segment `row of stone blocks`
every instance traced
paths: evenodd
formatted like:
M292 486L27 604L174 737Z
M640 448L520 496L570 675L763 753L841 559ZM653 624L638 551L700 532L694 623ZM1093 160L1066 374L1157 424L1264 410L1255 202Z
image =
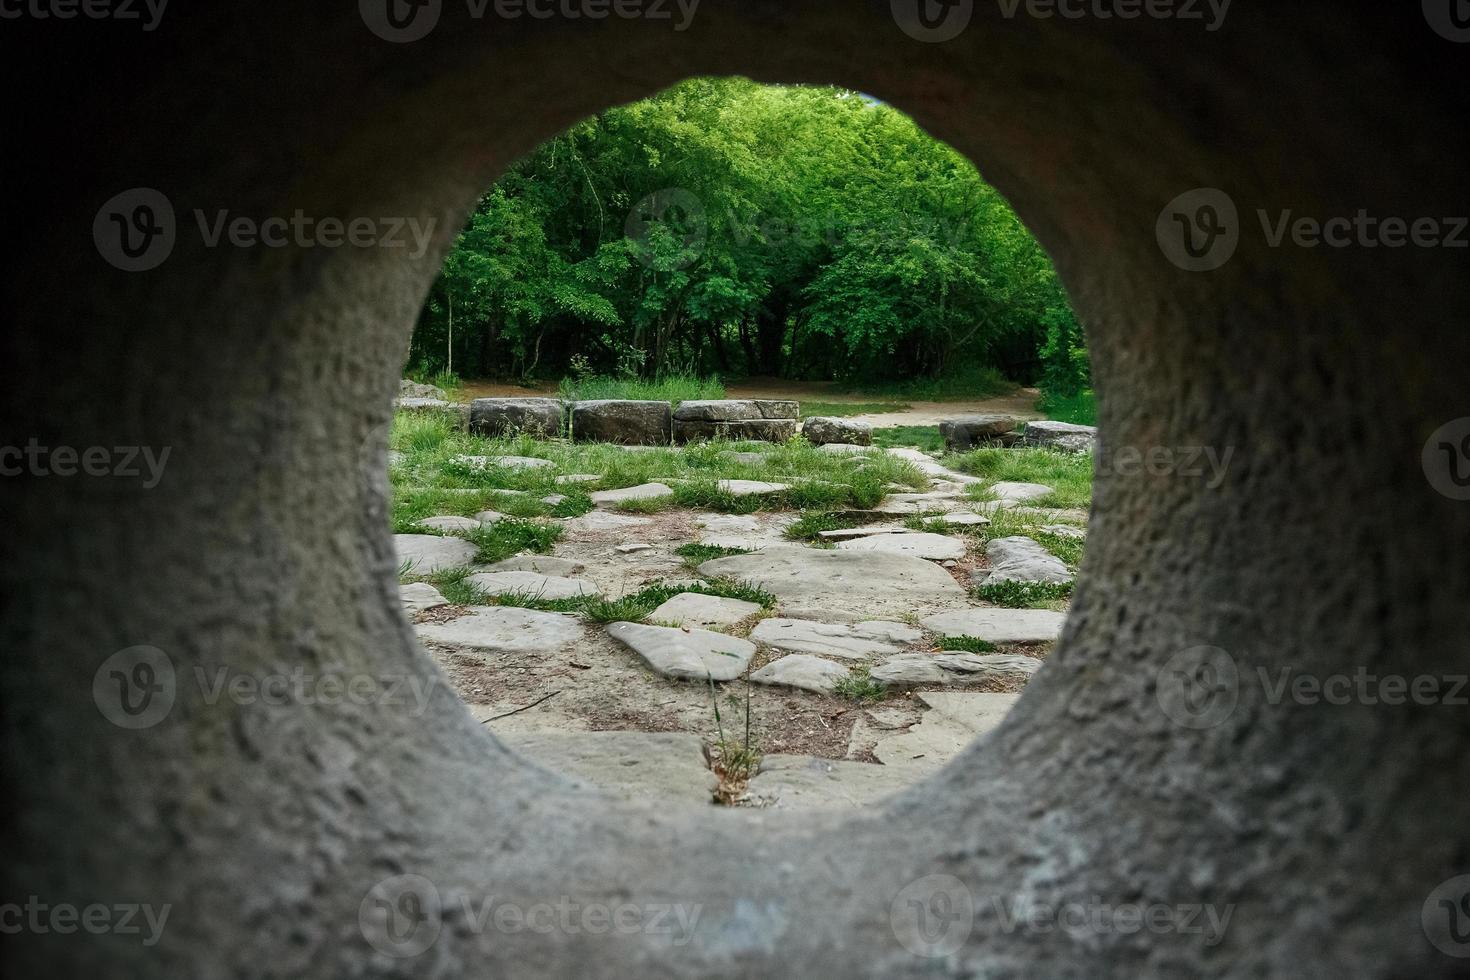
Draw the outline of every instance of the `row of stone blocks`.
M800 404L794 401L760 400L703 400L682 402L676 410L663 401L602 400L567 402L552 398L485 398L472 401L468 425L473 433L492 436L525 433L547 437L571 436L574 440L640 445L663 445L715 438L780 442L796 436Z

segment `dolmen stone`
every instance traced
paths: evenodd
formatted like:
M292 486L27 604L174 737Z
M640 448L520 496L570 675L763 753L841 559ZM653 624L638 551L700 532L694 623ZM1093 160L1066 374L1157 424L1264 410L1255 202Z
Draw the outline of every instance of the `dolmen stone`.
M565 410L562 400L551 398L483 398L474 400L470 407L470 428L473 433L488 436L511 435L523 433L545 437L558 437L563 433Z
M738 678L745 670L756 651L755 645L746 640L706 630L672 628L620 622L606 627L608 635L631 649L641 657L659 674L676 679L728 681Z
M940 420L939 431L948 450L954 452L963 451L1000 442L1002 436L1015 430L1021 421L1013 416L995 414L975 414Z
M602 442L626 445L669 445L672 438L672 413L668 402L636 400L591 400L574 402L571 409L571 430L573 440L584 442Z
M1046 447L1068 452L1094 452L1098 430L1094 427L1054 421L1034 421L1028 422L1022 434L1023 445Z
M850 675L850 669L815 656L799 654L776 659L750 675L751 682L777 686L786 686L821 694L829 694L834 692L838 683Z
M1036 541L1028 537L1017 536L990 540L986 547L986 554L990 564L989 571L982 581L976 576L977 584L997 584L1005 582L1034 582L1062 584L1072 581L1074 576L1062 561L1047 551Z
M679 443L720 438L726 439L783 442L796 436L800 406L796 401L777 400L690 400L682 402L672 415L674 440Z
M802 434L812 445L819 446L831 444L863 446L870 446L872 442L872 427L867 423L836 417L812 417L806 419L802 426Z

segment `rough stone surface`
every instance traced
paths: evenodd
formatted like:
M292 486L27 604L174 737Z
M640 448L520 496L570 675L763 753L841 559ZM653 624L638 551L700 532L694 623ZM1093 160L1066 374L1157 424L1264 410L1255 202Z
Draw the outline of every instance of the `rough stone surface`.
M647 618L656 622L702 629L715 629L735 624L761 612L762 607L756 603L724 597L706 595L699 593L681 593L670 598L655 609Z
M1039 528L1043 532L1058 537L1074 540L1086 540L1087 533L1085 529L1071 525L1046 525Z
M1015 429L1020 421L1015 417L996 414L980 414L963 416L942 420L939 424L939 431L949 451L965 451L997 441L1000 436Z
M607 626L607 634L627 646L640 656L658 673L675 679L729 681L741 676L757 648L749 641L706 630L670 628L621 622Z
M872 442L872 427L867 423L844 418L828 417L811 417L803 420L801 432L808 442L818 446L831 444L850 445L862 447L870 446Z
M974 742L1000 725L1020 698L1018 694L1002 693L934 692L916 692L914 698L929 708L917 724L903 732L880 737L872 751L874 756L887 767L899 767L911 772L927 773L942 767Z
M495 571L475 574L467 577L467 581L493 595L522 594L545 600L557 600L598 594L597 588L588 581L538 573L531 571Z
M821 452L831 455L867 455L875 451L868 445L860 445L852 443L827 443L818 447Z
M956 605L965 598L964 590L943 570L928 561L899 555L783 547L771 547L756 553L712 560L699 566L700 573L708 577L728 577L752 582L794 605L852 610L871 616L906 613L919 609Z
M673 412L673 418L678 421L695 422L732 422L768 419L793 420L799 418L799 405L796 401L778 400L686 400Z
M617 800L629 803L657 800L679 805L701 806L710 804L717 780L704 761L700 736L680 733L625 731L505 733L496 731L497 738L528 759L550 771L573 778Z
M598 506L614 506L619 503L634 500L655 499L673 496L673 490L667 485L655 482L624 488L594 492L590 494L591 501Z
M479 512L474 515L474 520L482 526L490 526L506 519L506 515L496 511L489 510Z
M1031 538L1018 536L990 540L985 547L989 568L982 584L996 584L1008 582L1068 583L1075 577L1064 563ZM983 581L976 576L977 585Z
M816 656L799 654L778 658L750 675L751 682L775 686L787 686L822 694L829 694L834 691L838 682L850 675L850 669Z
M470 614L442 623L420 624L414 628L421 639L483 654L502 655L548 655L572 648L585 637L582 622L576 616L513 607L473 607Z
M924 628L948 637L970 636L993 643L1027 643L1051 641L1058 638L1066 618L1063 613L1047 610L988 608L974 608L931 615L922 619L921 624Z
M660 401L606 400L576 401L571 408L572 435L575 440L645 445L668 445L672 438L672 417L669 403Z
M462 538L436 535L396 534L394 538L394 549L397 564L401 567L407 564L406 572L416 575L427 575L469 565L478 553L478 547Z
M600 474L564 474L556 477L555 482L559 484L588 484L600 482L603 478Z
M408 379L402 379L400 383L398 397L401 401L407 399L430 400L447 402L449 395L441 388L430 384L414 382Z
M748 496L760 496L778 494L789 490L790 486L786 484L758 481L735 479L719 480L716 487L721 491L737 497Z
M967 510L974 503L960 493L948 490L920 493L894 493L887 495L881 503L863 513L881 515L896 515L909 516Z
M565 519L564 525L567 529L583 533L596 533L619 532L636 527L645 527L653 523L650 518L599 511L592 511L579 517Z
M1030 446L1040 446L1072 452L1092 452L1095 448L1097 431L1095 427L1052 421L1032 421L1027 424L1022 436L1023 444Z
M781 650L794 653L817 654L855 660L896 654L906 645L921 641L922 631L901 624L876 621L851 624L826 623L795 619L769 618L759 622L749 637L756 642Z
M1009 505L1044 497L1054 492L1053 488L1040 484L1002 481L994 484L989 488L995 499L1004 505Z
M764 757L758 773L748 784L747 801L752 805L779 811L844 811L870 807L910 786L924 775L926 771L895 765L876 765L871 763L779 754Z
M833 541L844 541L860 539L885 534L902 534L911 533L910 529L902 524L871 524L859 527L828 530L818 532L818 536L823 539Z
M412 583L400 585L399 590L400 599L404 608L410 615L430 609L442 607L448 605L447 601L437 589L428 583Z
M922 654L907 654L894 657L872 668L869 673L870 678L881 685L898 687L940 683L947 684L953 680L953 676L935 657Z
M1018 655L996 654L944 653L936 656L935 660L948 671L961 674L973 674L985 676L998 676L1015 675L1030 676L1042 665L1038 659Z
M559 399L543 398L484 398L472 400L470 410L470 428L475 434L492 436L525 433L549 437L560 436L564 430L565 406Z
M798 423L796 419L755 419L735 421L714 421L682 420L676 418L673 424L674 440L679 443L703 440L723 439L733 441L751 441L784 442L795 437Z
M481 527L481 522L477 519L458 516L437 516L414 522L413 526L450 533L460 533L475 530Z
M547 576L573 576L586 570L584 562L569 558L534 554L523 554L511 557L486 567L487 572L531 572Z
M873 551L904 555L935 561L950 560L962 558L966 552L965 544L958 539L941 534L925 532L917 533L874 535L845 541L836 545L838 550L865 552Z

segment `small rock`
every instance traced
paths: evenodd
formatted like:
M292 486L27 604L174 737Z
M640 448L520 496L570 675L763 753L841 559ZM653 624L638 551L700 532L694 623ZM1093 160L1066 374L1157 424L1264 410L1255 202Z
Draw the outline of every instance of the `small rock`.
M939 683L949 683L953 678L934 657L916 654L895 657L871 669L869 675L872 680L884 686L904 686Z
M758 452L732 452L727 455L732 461L744 465L762 465L766 460L765 454Z
M872 445L872 426L866 423L843 418L831 417L813 417L805 420L802 427L802 435L811 443L818 446L830 444L865 446Z
M562 485L573 484L586 484L599 482L602 478L599 474L566 474L555 477L555 482Z
M467 581L493 595L522 594L545 600L557 600L599 594L599 590L592 584L586 581L525 571L501 571L480 573L468 576Z
M996 584L1004 582L1024 582L1065 583L1073 581L1073 575L1062 561L1049 553L1038 543L1030 538L1018 536L991 540L985 548L990 567L982 584Z
M591 533L621 531L628 528L649 525L653 523L649 518L598 511L593 511L575 518L565 519L564 527L578 532Z
M975 608L931 615L920 621L924 628L947 637L973 637L993 643L1027 643L1053 641L1059 636L1066 617L1063 613L1047 610L1025 609Z
M831 455L865 455L874 451L869 445L861 445L853 443L825 443L818 447L819 451Z
M983 515L971 512L958 512L942 515L938 519L950 526L984 526L991 524L991 518Z
M1085 529L1070 525L1047 525L1040 528L1041 532L1066 539L1077 540L1085 540L1086 534Z
M676 595L666 601L654 610L648 618L658 622L703 629L709 629L733 625L761 612L762 607L756 603L730 598L690 592Z
M915 533L875 535L838 543L837 549L847 551L875 551L921 558L934 561L963 558L966 552L965 543L939 533Z
M1023 444L1030 446L1043 446L1069 452L1090 452L1094 450L1097 437L1096 427L1051 421L1028 422L1022 434Z
M1012 504L1040 498L1048 495L1054 492L1053 488L1043 485L1030 483L1008 482L1003 481L993 484L989 489L997 501L1003 504Z
M631 487L595 492L590 495L592 502L599 506L611 506L625 501L663 498L673 496L674 491L665 484L654 482Z
M407 573L419 575L429 575L438 572L467 566L480 551L477 546L461 538L434 535L396 534L394 538L395 556L400 569L407 565Z
M619 622L607 626L607 635L627 646L640 656L659 674L676 679L730 681L743 673L756 651L755 645L745 640L701 629L688 630Z
M453 533L467 532L480 528L481 522L475 519L459 516L437 516L415 522L413 526Z
M789 485L777 483L736 479L738 480L719 480L716 487L721 491L738 497L776 494L784 492L790 489Z
M541 503L551 507L555 507L570 499L566 496L561 494L551 494L539 498Z
M1000 436L1015 429L1021 420L1011 416L990 414L957 417L940 421L939 432L949 450L953 452L966 451L975 447L997 441Z
M488 510L477 513L474 518L481 526L491 526L507 518L506 515L492 510Z
M630 554L643 551L650 550L653 546L647 543L638 542L636 543L628 543L615 546L616 551L623 554Z
M970 653L949 653L940 655L933 658L947 670L965 674L983 674L989 676L1018 675L1031 676L1041 665L1041 661L1033 658L1017 655L995 654L982 655Z
M448 602L438 590L428 583L413 583L399 586L400 599L405 610L410 615L430 609L446 606Z
M832 694L838 682L850 675L849 669L818 657L806 655L793 655L774 660L750 675L750 680L755 683L792 687L820 694Z

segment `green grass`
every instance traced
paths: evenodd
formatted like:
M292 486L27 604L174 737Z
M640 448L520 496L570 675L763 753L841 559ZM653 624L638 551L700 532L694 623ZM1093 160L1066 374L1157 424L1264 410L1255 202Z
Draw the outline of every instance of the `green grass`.
M944 449L944 443L939 433L937 425L928 426L905 426L878 428L873 429L873 445L883 448L915 448L928 452L940 451Z
M995 644L976 637L965 636L946 637L942 640L941 649L947 652L967 652L979 654L994 652L997 648Z
M675 554L683 558L690 564L696 566L706 561L724 557L750 553L750 549L721 547L693 542L681 546L675 549Z
M1022 482L1042 484L1054 488L1052 494L1026 504L1033 507L1086 509L1090 504L1092 491L1093 459L1091 454L1064 453L1038 448L982 448L966 453L953 455L944 460L944 464L963 473L984 478L988 483L972 485L972 495L984 492L990 482Z
M911 406L900 402L834 402L812 401L800 403L801 418L820 417L831 417L844 418L861 415L899 412L908 410Z
M976 589L977 596L988 602L1009 608L1048 608L1053 604L1070 596L1074 588L1071 583L1016 582L1009 581L982 585Z
M717 579L707 583L682 583L675 585L662 582L653 583L634 593L613 599L589 598L578 600L581 604L579 611L590 620L600 623L623 622L642 622L659 606L675 595L687 592L737 599L755 603L766 609L774 608L777 600L774 595L748 583Z
M726 398L726 390L718 377L703 377L681 374L669 374L654 380L617 378L605 376L597 376L581 379L563 378L558 387L558 397L570 400L589 400L604 399L668 401L676 404L685 400L721 399Z
M1000 508L990 514L991 524L973 529L980 533L985 542L999 538L1022 536L1032 538L1075 571L1080 566L1085 548L1085 540L1062 536L1042 531L1043 527L1069 523L1045 515L1037 514L1019 514L1010 509Z
M783 533L786 538L793 540L819 540L821 531L848 529L858 525L858 521L844 517L840 514L817 511L802 512L800 517L786 528Z
M886 687L871 679L866 667L856 667L847 677L837 681L834 691L838 695L861 704L877 702L883 699L887 693Z
M425 581L437 588L443 597L452 605L482 605L490 601L490 596L484 590L468 581L468 577L474 573L473 569L465 567L441 571L428 576L400 576L400 580L415 581Z
M525 551L548 553L564 531L560 525L535 522L513 518L507 518L488 526L483 526L465 535L468 540L480 549L475 560L477 564L488 564L500 561Z
M856 382L843 386L842 390L852 393L896 400L921 401L942 401L983 399L1011 393L1018 387L992 367L973 367L941 378L922 378L888 382Z
M1043 394L1035 409L1051 420L1091 426L1096 425L1096 406L1094 392L1087 390L1073 396L1062 396Z

